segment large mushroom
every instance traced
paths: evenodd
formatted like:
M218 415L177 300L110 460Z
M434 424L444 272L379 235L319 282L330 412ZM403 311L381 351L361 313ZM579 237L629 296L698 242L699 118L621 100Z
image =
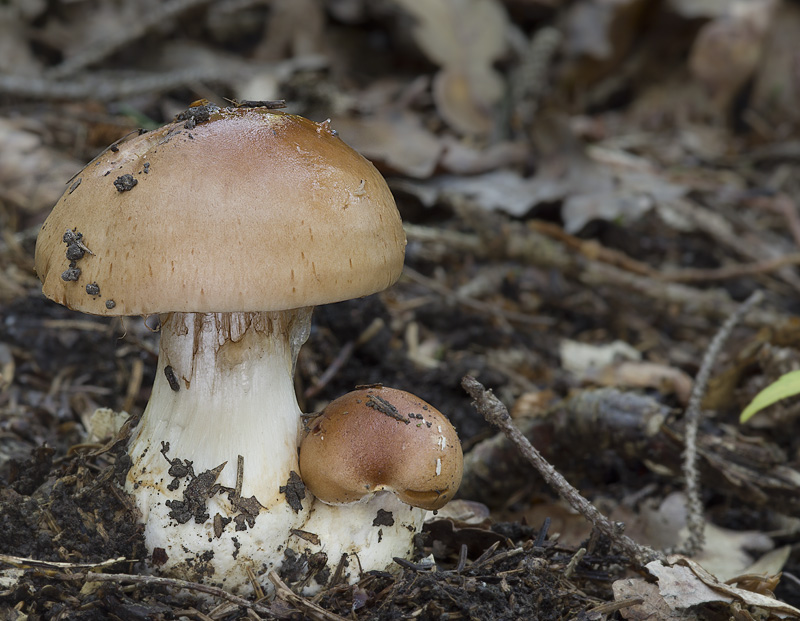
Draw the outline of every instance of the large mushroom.
M405 239L399 215L385 181L371 164L341 141L329 125L263 108L227 108L199 104L158 130L129 137L110 147L78 174L43 225L36 247L36 269L48 297L75 310L100 315L160 315L161 341L157 372L150 401L129 443L130 467L126 485L141 512L152 563L162 572L248 591L248 565L258 575L280 566L285 557L325 552L329 569L338 565L341 555L356 552L362 569L386 567L394 556L407 556L422 513L385 494L353 507L330 507L307 495L299 474L297 448L302 424L292 382L296 357L309 332L311 306L377 293L392 284L402 271ZM373 524L376 516L395 511L395 519Z

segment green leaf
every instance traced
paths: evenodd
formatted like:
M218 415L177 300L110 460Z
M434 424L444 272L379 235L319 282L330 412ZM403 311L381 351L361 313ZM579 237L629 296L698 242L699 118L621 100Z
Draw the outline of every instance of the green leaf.
M745 423L758 412L782 399L800 394L800 370L784 374L771 384L758 393L747 407L743 411L740 416L740 423Z

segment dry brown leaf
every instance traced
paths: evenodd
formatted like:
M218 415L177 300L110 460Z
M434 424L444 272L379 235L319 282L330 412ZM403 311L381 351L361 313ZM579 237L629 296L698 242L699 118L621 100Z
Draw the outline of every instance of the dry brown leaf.
M565 179L537 178L527 179L510 170L498 170L487 173L468 177L450 175L439 175L426 182L411 182L403 184L402 189L414 195L427 206L432 206L443 193L468 197L481 207L489 211L498 210L517 217L522 217L534 206L542 202L549 202L563 199L568 190L568 185Z
M658 560L647 565L647 569L658 578L660 590L669 604L672 599L675 608L687 608L694 604L718 602L734 602L758 608L782 618L800 618L800 610L771 597L729 585L721 582L698 563L682 556L674 555L667 559L668 567Z
M494 0L427 0L423 3L416 0L394 0L417 19L413 34L416 41L431 61L443 67L489 66L505 51L508 20L504 7Z
M671 609L676 610L684 610L700 604L719 601L728 602L733 601L729 598L721 598L719 593L702 581L687 567L679 565L671 567L656 561L647 565L648 571L658 579L659 592Z
M502 94L503 86L502 77L490 68L467 70L460 68L445 68L436 75L433 82L433 95L438 109L442 117L449 126L462 134L471 135L485 135L492 129L494 121L492 109Z
M796 123L800 120L800 112L797 103L800 98L800 74L797 70L798 65L797 46L797 34L800 30L800 6L790 2L781 2L778 7L769 31L765 39L762 59L756 72L751 100L751 107L770 124L777 125L788 121Z
M688 403L693 383L692 379L689 375L677 368L657 363L640 362L617 362L599 369L594 369L586 372L583 377L584 381L592 382L605 386L635 388L652 388L667 394L674 393L680 403L684 405Z
M323 51L325 16L322 4L315 0L276 0L271 3L272 8L262 42L254 53L254 58L262 60L277 60L287 57L316 55Z
M705 546L694 558L721 579L728 579L749 570L754 561L754 554L760 554L772 550L773 541L765 534L755 531L735 531L719 527L707 521L704 531ZM638 515L630 516L618 515L614 519L625 519L629 526L628 531L637 542L659 549L673 548L682 544L688 536L686 525L686 505L684 493L679 492L670 493L658 506L651 506L648 502L642 505Z
M612 585L615 601L625 601L633 598L642 599L642 603L619 610L622 617L630 621L653 621L654 619L665 620L673 619L687 621L698 617L691 615L687 615L682 612L674 610L669 606L659 591L658 585L646 581L642 579L627 578L615 581Z
M434 79L434 97L438 110L448 125L460 133L470 135L485 135L493 126L493 108L502 95L504 87L502 76L492 68L493 62L502 55L506 48L506 37L509 26L508 18L501 4L493 0L395 0L418 21L412 33L417 43L430 60L443 68Z
M643 31L643 23L647 10L653 4L648 0L588 0L573 3L567 11L564 23L564 50L566 59L561 71L564 82L572 88L580 89L588 87L617 69Z
M718 112L726 112L733 99L744 85L752 76L760 60L765 36L770 26L777 0L734 0L725 14L712 20L701 28L693 44L690 54L689 67L693 75L711 94Z
M332 124L344 141L385 170L420 179L428 178L433 174L444 146L433 134L424 128L416 117L408 113L394 114L396 115L365 118L337 117L332 118Z
M473 175L520 164L529 156L529 147L523 143L503 142L494 144L484 149L475 148L451 137L446 136L441 139L445 149L440 162L441 167L448 172L460 175Z

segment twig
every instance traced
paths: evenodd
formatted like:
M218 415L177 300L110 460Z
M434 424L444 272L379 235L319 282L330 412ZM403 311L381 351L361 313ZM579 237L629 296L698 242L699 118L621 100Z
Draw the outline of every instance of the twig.
M749 263L728 265L717 268L707 269L699 269L689 268L677 270L666 271L658 275L660 279L673 282L698 282L703 281L726 280L742 277L759 275L772 273L784 267L800 264L800 253L792 253L777 258Z
M101 101L118 100L145 93L159 93L201 82L218 81L226 84L237 77L237 73L228 67L224 68L210 67L196 67L144 75L132 75L121 78L93 74L80 79L59 81L42 78L18 75L0 75L0 93L44 100L80 100L91 98ZM242 71L243 76L248 72Z
M144 584L158 586L163 586L200 592L220 598L242 607L253 610L258 613L272 616L271 612L267 607L234 595L220 588L193 582L165 577L155 576L123 574L92 574L86 575L86 580L90 582L111 582Z
M46 77L51 78L63 78L73 75L79 71L106 58L115 52L141 37L151 30L160 26L184 12L209 3L210 0L166 0L165 2L139 14L136 19L127 23L124 29L115 29L113 36L101 41L92 43L47 72Z
M666 282L630 273L610 265L596 262L587 265L586 269L577 276L581 283L594 287L608 285L617 287L637 293L664 304L674 304L679 305L691 313L709 318L726 318L736 311L736 305L724 289L699 289L678 283ZM771 325L781 322L783 316L771 310L760 310L751 314L745 323L758 326Z
M566 501L623 551L631 560L641 565L663 557L659 552L638 544L621 532L621 525L613 523L585 498L559 473L545 460L513 423L507 409L497 397L473 377L465 376L462 380L462 386L473 399L477 411L490 423L500 428L537 470L548 484Z
M44 561L31 558L0 554L0 563L4 563L20 569L34 569L58 571L69 570L95 569L106 568L124 562L128 562L131 560L123 557L92 563L77 563Z
M584 240L569 234L556 224L540 221L532 221L530 225L532 229L551 237L578 251L589 260L597 261L620 268L637 275L670 282L702 282L724 280L764 274L770 274L784 267L800 264L800 253L793 253L778 257L746 263L733 264L709 269L688 268L660 271L645 263L632 258L620 251L603 246L595 240Z
M560 227L534 220L525 227L514 222L504 223L501 242L491 246L498 254L492 256L558 271L591 287L610 286L636 293L662 305L679 305L693 315L700 314L711 319L728 317L735 311L736 305L724 289L701 289L683 284L679 280L722 280L733 277L772 273L796 262L798 255L792 254L783 257L724 267L717 270L676 270L665 274L617 250L606 248L594 241L581 240L568 234ZM467 252L480 259L490 255L490 245L482 242L479 235L436 230L432 227L407 226L406 230L409 240L417 241L430 248L439 248L433 255L440 257L447 254L442 248L446 248L453 252ZM455 292L434 280L412 272L406 267L405 274L410 278L446 297L456 296ZM772 311L759 311L746 318L749 325L770 325L783 320L782 316ZM482 312L489 312L496 307L471 298L460 302ZM509 320L514 319L506 315L500 315Z
M587 549L582 547L572 556L568 564L563 573L563 576L568 579L574 575L578 565L587 553Z
M276 591L276 597L285 601L298 609L306 618L324 621L345 621L344 618L324 609L318 605L303 597L295 593L285 584L274 570L267 575L269 579L273 584Z
M307 400L316 396L338 373L351 357L355 349L356 342L352 340L346 342L337 355L331 363L320 376L317 381L306 389L303 394L303 398Z
M763 292L756 291L728 318L713 338L706 351L696 378L685 414L685 449L683 455L683 471L687 509L687 524L689 535L687 539L679 549L671 551L690 556L701 550L704 544L704 528L705 524L699 486L699 472L697 466L697 433L701 416L701 403L706 390L713 366L725 342L735 327L748 312L763 299Z
M487 303L459 293L431 278L427 277L406 265L403 271L403 276L416 283L436 292L446 298L450 298L467 307L479 312L497 316L509 321L528 325L541 326L553 325L554 321L548 317L530 315L523 313L508 311L498 306Z
M244 457L241 455L237 455L237 473L234 492L234 497L235 501L239 501L241 498L241 492L243 483L243 479Z

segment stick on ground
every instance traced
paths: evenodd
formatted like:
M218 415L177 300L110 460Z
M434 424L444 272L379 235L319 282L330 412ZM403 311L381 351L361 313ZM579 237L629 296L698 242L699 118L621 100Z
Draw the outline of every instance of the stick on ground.
M622 533L622 525L612 522L584 497L558 472L541 455L537 450L513 423L506 407L496 396L473 377L465 376L462 380L462 386L473 399L477 411L491 424L500 428L537 470L548 484L565 500L588 520L629 558L640 566L664 556L660 553L637 543Z
M687 510L687 524L689 536L682 546L668 552L692 556L701 550L705 542L704 532L705 522L699 484L700 475L697 466L697 434L701 417L701 402L707 388L713 366L724 344L735 327L748 312L763 299L762 291L756 291L740 305L736 311L729 317L715 335L707 349L696 377L685 414L685 447L683 455L683 472Z

